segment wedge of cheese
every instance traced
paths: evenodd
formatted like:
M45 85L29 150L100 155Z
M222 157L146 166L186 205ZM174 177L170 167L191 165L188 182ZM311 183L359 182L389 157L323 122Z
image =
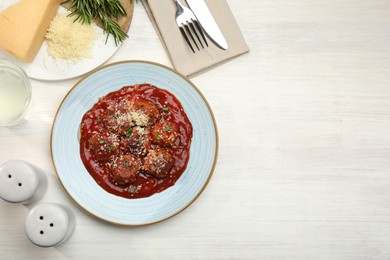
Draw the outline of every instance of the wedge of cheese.
M9 7L0 13L0 48L4 49L16 57L25 62L32 62L40 49L44 41L46 32L52 20L56 14L59 6L62 0L22 0Z

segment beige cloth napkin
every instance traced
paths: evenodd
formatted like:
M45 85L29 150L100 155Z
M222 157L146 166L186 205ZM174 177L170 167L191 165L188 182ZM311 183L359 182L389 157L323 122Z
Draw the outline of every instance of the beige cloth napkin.
M175 69L186 76L192 76L196 74L232 58L249 51L249 49L243 37L226 0L204 0L209 8L227 41L229 48L225 50L220 49L216 46L207 38L209 47L193 53L186 43L177 26L175 20L176 6L173 0L142 0L145 8L162 41ZM185 4L185 0L180 1Z

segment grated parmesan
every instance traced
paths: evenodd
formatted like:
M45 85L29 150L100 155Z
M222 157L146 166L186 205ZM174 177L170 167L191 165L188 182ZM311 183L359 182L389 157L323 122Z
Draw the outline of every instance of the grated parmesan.
M73 18L67 16L67 14L58 14L52 21L46 34L46 38L48 47L47 50L51 57L69 60L76 62L84 58L92 58L92 53L93 41L97 39L98 33L94 24L89 25L78 22L74 22Z
M149 120L148 116L144 113L143 113L136 111L131 111L130 114L132 118L135 122L136 125L141 126L145 126L149 124Z

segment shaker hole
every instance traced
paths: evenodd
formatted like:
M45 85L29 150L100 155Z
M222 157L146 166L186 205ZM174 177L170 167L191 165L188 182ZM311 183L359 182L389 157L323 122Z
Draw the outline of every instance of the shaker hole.
M12 178L12 175L8 175L8 178Z
M18 183L18 186L21 187L22 185L22 183Z
M43 216L38 217L41 219L39 220L43 220Z
M53 227L55 225L52 223L50 223L50 227Z
M40 233L42 236L44 233L44 231L41 230Z

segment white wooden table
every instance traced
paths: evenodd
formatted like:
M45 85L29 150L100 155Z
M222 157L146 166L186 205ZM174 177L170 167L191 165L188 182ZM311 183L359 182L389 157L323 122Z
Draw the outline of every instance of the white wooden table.
M211 181L201 196L186 210L173 218L154 225L139 227L123 227L111 225L96 219L83 211L69 198L56 177L50 155L50 134L53 118L62 99L78 79L54 83L33 81L33 109L27 123L13 128L0 128L0 163L13 159L24 159L42 168L49 175L49 189L41 201L62 203L72 208L76 215L77 222L74 234L66 243L54 248L43 249L32 245L25 236L23 228L24 219L29 208L0 201L0 259L62 259L283 259L390 259L390 0L244 0L228 0L231 8L252 51L192 79L209 101L217 120L220 142L218 163ZM135 10L129 38L109 62L132 59L150 60L170 66L170 62L141 4L137 4Z

